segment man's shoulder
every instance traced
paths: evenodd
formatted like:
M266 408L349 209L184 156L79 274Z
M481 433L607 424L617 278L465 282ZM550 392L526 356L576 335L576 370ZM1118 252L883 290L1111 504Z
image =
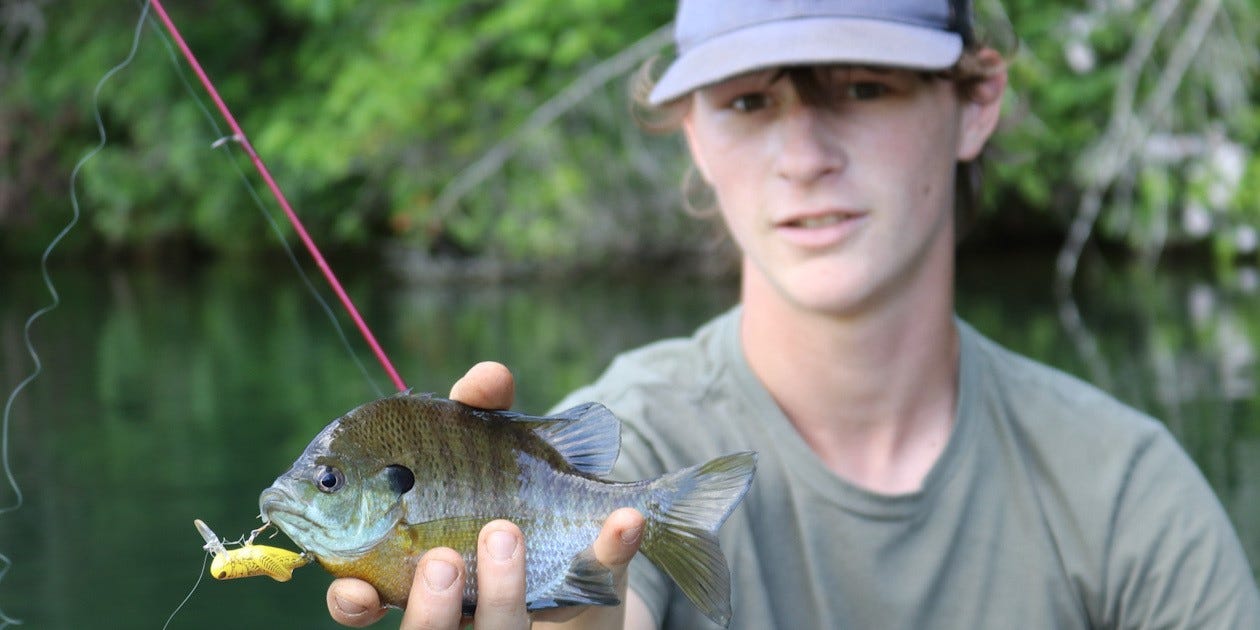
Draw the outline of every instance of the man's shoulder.
M1028 491L1039 496L1046 521L1057 525L1057 531L1082 533L1083 556L1108 553L1121 513L1138 514L1124 530L1126 535L1173 515L1187 504L1207 510L1215 509L1216 499L1195 464L1163 423L1125 403L1100 388L1067 373L1016 353L980 336L973 346L979 366L973 407L986 431L987 456L1003 453L1009 474L1029 481ZM1151 490L1165 487L1169 492Z
M639 478L688 465L728 452L749 449L749 436L759 418L774 411L753 393L759 385L741 360L738 338L738 310L732 310L708 322L689 337L662 340L619 355L596 381L569 394L559 408L591 400L605 404L622 422L622 459L632 459L632 453L648 453L650 461L634 472Z
M600 401L611 406L623 405L644 397L668 397L682 399L692 399L726 369L724 354L732 350L726 346L734 342L734 330L737 325L737 311L728 311L703 325L690 336L662 339L617 355L604 372L591 384L569 395L565 403L581 398Z
M1150 479L1135 479L1134 470L1149 471L1142 474L1190 479L1200 475L1175 439L1162 423L1093 385L1067 373L1010 351L976 333L971 347L974 351L973 384L968 407L983 427L982 445L1014 466L1009 472L1029 478L1037 487L1066 502L1060 507L1086 521L1098 518L1097 527L1106 528L1106 517L1135 482L1142 483Z
M1084 598L1100 625L1132 615L1155 625L1181 625L1194 614L1191 627L1239 627L1238 619L1255 620L1258 603L1245 558L1228 518L1213 491L1185 450L1161 422L1084 381L983 340L974 345L984 368L981 403L1003 418L993 420L994 440L1019 455L1013 472L1033 478L1027 492L1037 495L1043 521L1055 532L1058 549L1077 548L1073 566L1094 568L1083 573L1100 579L1081 581Z
M1066 438L1092 436L1091 441L1112 437L1149 438L1153 435L1164 432L1163 425L1151 416L1122 401L1099 387L1071 374L1008 349L963 324L964 335L971 336L970 348L974 348L978 389L988 404L1007 411L1012 419L1032 431L1060 434Z

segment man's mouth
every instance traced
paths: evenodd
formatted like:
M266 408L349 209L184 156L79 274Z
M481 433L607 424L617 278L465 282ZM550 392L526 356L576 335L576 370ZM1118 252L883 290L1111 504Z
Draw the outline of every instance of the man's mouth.
M786 216L774 223L773 228L778 235L794 246L810 250L830 248L846 240L860 227L867 216L866 212L841 208L808 211Z
M811 229L824 227L837 224L850 217L845 215L835 214L829 214L827 215L806 217L790 221L785 224L790 227L794 227L806 229Z
M830 211L808 212L776 222L777 227L803 229L815 229L833 226L848 220L861 217L865 213L843 210L834 210Z

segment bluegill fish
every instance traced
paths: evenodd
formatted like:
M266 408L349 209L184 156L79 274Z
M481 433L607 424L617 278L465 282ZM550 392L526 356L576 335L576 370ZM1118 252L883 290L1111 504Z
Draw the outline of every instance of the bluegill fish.
M435 396L405 393L370 402L333 421L314 438L294 464L260 495L260 513L335 576L360 578L372 584L387 605L405 606L418 558L428 549L444 545L460 552L469 568L463 595L464 610L471 613L476 603L476 541L483 524L500 517L515 522L525 534L528 610L574 605L615 605L618 601L610 572L595 560L590 550L606 516L619 507L636 507L646 518L640 551L675 581L685 595L714 621L725 626L730 619L729 572L715 533L748 490L754 473L755 452L735 453L652 480L623 483L601 479L610 472L619 450L620 421L603 406L593 403L577 406L553 417L533 417L511 412L481 410Z

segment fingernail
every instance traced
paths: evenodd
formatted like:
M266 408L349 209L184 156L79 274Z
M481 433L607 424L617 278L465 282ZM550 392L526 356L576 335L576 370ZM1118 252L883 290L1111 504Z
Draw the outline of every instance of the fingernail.
M488 549L493 559L500 561L506 561L511 559L515 553L518 545L517 537L505 531L494 531L489 534L487 540Z
M458 574L457 570L451 563L441 560L432 560L427 562L424 568L424 579L428 587L435 592L445 591L453 584Z
M622 531L620 537L623 543L627 545L631 545L637 543L642 532L642 526L631 528Z
M340 596L334 596L334 603L340 612L348 616L357 616L366 612L367 608L361 604L352 600L345 599Z

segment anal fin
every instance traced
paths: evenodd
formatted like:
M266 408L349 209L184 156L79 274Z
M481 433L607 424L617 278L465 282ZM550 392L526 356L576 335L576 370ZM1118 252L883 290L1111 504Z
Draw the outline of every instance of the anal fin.
M527 609L532 611L564 606L579 605L616 605L620 603L611 571L596 560L592 550L587 549L574 558L564 579L554 588L531 599L527 604Z

